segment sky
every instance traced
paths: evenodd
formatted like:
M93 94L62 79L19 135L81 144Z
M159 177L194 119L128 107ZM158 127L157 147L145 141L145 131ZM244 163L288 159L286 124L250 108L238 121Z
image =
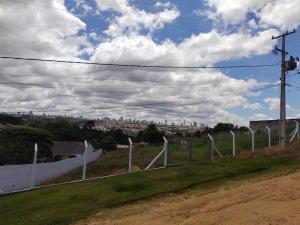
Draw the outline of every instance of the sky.
M249 120L274 119L279 118L279 99L280 55L273 55L272 51L276 45L281 48L280 40L271 40L273 36L298 28L300 24L300 15L298 11L300 0L175 0L171 1L141 0L0 0L0 56L66 60L105 63L192 67L202 66L217 67L223 66L270 65L274 66L254 68L242 68L176 69L123 67L27 61L8 59L0 59L0 106L2 112L25 112L32 111L36 114L59 114L99 118L106 117L117 118L121 117L162 122L166 120L177 124L185 121L189 123L196 122L212 126L218 122L228 122L240 125L247 125ZM291 118L300 116L300 74L290 70L287 76L287 116ZM300 55L300 32L287 36L287 51L294 56Z

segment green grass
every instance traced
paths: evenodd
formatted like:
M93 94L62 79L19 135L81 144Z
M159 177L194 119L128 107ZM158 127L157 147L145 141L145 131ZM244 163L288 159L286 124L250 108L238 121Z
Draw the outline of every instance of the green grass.
M123 149L105 153L104 155L94 162L90 163L87 167L87 177L89 178L125 173L128 171L128 149ZM143 170L162 149L162 145L154 146L135 147L133 150L133 168ZM169 157L168 161L170 165L186 164L190 163L189 151L183 150L180 144L180 141L170 141L168 150L169 152ZM192 163L202 162L208 159L208 140L205 136L202 138L193 138L189 139L192 144ZM223 155L231 157L232 153L232 138L230 134L224 135L215 135L215 143L216 145ZM246 151L250 151L251 147L251 137L246 133L237 134L236 140L237 152ZM78 168L70 173L50 182L53 183L58 183L77 180L81 179L82 173L82 168ZM256 149L266 147L268 143L267 133L256 133ZM153 167L158 167L163 166L163 156L155 164ZM274 133L272 143L276 144L277 137Z
M159 194L178 191L193 187L201 189L211 189L220 185L225 182L234 180L247 178L268 173L274 171L280 171L284 170L290 172L299 168L299 162L295 161L263 159L239 159L214 162L203 162L203 163L144 172L140 172L77 183L44 188L22 193L13 194L0 197L0 225L64 225L85 218L98 212L103 209L117 206L134 201L155 196Z

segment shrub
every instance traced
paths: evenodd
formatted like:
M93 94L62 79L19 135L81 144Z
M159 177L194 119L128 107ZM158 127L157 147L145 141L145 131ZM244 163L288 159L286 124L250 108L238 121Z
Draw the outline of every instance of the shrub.
M52 156L51 148L53 143L50 135L44 130L36 128L32 128L23 126L12 126L0 130L0 165L13 164L25 164L33 162L34 146L35 143L38 143L38 158L48 158Z
M116 150L117 148L116 143L112 137L108 136L105 137L104 136L101 142L101 146L103 149L103 150L107 151Z

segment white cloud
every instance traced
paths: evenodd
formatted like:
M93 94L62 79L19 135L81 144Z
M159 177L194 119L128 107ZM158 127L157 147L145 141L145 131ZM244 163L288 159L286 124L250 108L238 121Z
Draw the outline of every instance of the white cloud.
M242 0L244 1L236 0L206 0L206 3L211 7L215 9L216 10L211 12L212 14L214 13L222 18L223 21L228 24L238 24L244 21L248 12L257 10L264 6L266 2L271 1L269 0Z
M226 35L218 32L216 30L212 30L211 32L194 35L186 39L178 45L168 40L167 40L160 44L156 44L150 36L141 36L137 35L116 37L110 41L102 43L98 46L94 57L99 61L104 62L141 63L146 62L149 64L156 64L180 66L205 65L211 65L221 61L237 59L244 57L249 57L253 55L259 55L268 53L273 48L273 43L269 41L271 35L277 32L274 30L269 30L261 32L254 36L244 32Z
M295 28L299 26L300 22L300 16L298 8L300 3L300 0L296 0L292 1L288 0L242 0L244 1L236 0L206 0L207 5L213 9L207 13L209 17L214 18L218 17L226 24L239 24L244 23L247 19L247 14L251 12L255 14L259 21L261 27L268 27L275 26L280 29Z
M261 23L264 24L272 26L276 26L284 30L287 29L292 28L296 28L299 26L300 22L300 17L299 10L300 0L289 1L289 0L276 0L272 1L269 1L261 10L258 14L261 20Z
M253 115L250 119L251 121L264 120L272 120L272 118L264 114L260 113Z
M110 24L108 28L105 32L108 36L115 37L121 36L125 34L130 35L139 33L142 28L146 29L151 32L158 29L162 29L165 24L173 22L180 14L180 13L175 6L169 7L165 7L166 5L158 4L159 7L164 6L162 11L155 13L149 13L143 10L138 9L133 6L130 6L127 0L116 0L112 1L100 0L96 0L98 6L100 11L104 11L111 10L118 12L120 15L111 20Z
M89 13L93 10L92 6L89 5L86 1L87 0L75 0L75 8L78 9L82 8L84 12L85 13Z
M175 6L170 2L161 3L163 2L161 2L156 2L154 6L154 7L161 8L170 8Z
M265 98L264 100L268 105L269 103L269 110L279 110L280 108L280 99L275 97L276 98ZM286 105L287 110L288 109L289 109L293 108L289 105Z
M1 2L0 15L1 34L0 39L1 55L24 56L29 56L33 57L38 56L42 58L60 57L68 58L90 52L90 47L84 36L77 36L79 31L85 29L86 24L78 18L64 10L50 10L46 8L36 7L29 4L22 5L6 2ZM45 5L54 6L58 8L65 8L62 0L53 0L45 2Z

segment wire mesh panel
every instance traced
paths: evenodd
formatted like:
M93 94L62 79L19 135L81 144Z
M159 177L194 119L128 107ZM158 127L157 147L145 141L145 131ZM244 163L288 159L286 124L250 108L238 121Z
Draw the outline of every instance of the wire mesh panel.
M134 145L132 161L133 165L133 170L144 170L161 151L162 151L163 147L163 143L159 143L159 144L152 145L146 144L140 144ZM164 155L161 155L153 165L151 168L159 167L163 167Z
M174 139L169 139L168 158L168 164L169 166L176 165L185 164L190 162L191 160L190 158L192 154L191 153L191 141L185 138L172 138Z

